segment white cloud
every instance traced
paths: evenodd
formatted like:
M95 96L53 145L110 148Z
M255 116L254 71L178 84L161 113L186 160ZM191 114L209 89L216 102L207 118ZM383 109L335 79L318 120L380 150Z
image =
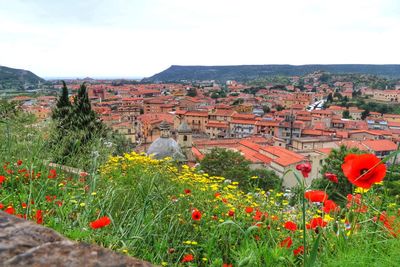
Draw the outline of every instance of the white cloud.
M253 0L246 1L210 0L197 1L181 0L149 0L139 4L135 1L122 0L112 1L71 1L65 2L39 0L30 5L20 1L11 2L0 0L0 57L2 65L29 69L42 76L148 76L160 71L173 64L192 65L262 64L365 63L400 63L400 57L396 47L399 42L400 19L393 10L400 10L400 5L394 0L292 0L269 1Z

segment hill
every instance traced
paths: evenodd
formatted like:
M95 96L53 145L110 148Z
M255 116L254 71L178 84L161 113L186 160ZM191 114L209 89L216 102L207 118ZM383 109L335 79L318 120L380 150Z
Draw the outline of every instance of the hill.
M141 80L144 82L158 82L179 81L186 80L190 81L199 80L216 80L221 81L232 80L245 81L267 76L283 75L288 76L299 76L318 71L324 71L332 73L347 73L368 74L388 77L389 78L400 78L400 65L376 65L354 64L339 64L337 65L258 65L247 65L225 66L184 66L174 65L163 71L148 78Z
M3 66L0 66L0 90L24 90L36 87L39 82L44 82L46 81L33 73L29 71L20 69L16 69Z

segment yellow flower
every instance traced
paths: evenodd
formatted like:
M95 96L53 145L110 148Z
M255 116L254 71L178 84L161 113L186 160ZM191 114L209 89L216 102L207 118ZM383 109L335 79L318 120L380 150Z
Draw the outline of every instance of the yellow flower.
M164 266L168 266L168 263L166 262L162 262L161 265Z
M361 187L357 187L354 191L356 193L360 193L361 194L365 193L369 191L369 189L365 189Z
M92 192L91 195L94 196L98 193L95 192Z
M329 214L325 214L324 219L324 220L329 222L330 221L334 220L334 218L332 218Z
M127 249L123 249L122 252L127 254L128 252L128 250Z
M80 203L81 208L82 207L85 207L86 204L84 203Z
M207 258L203 257L202 260L203 261L205 262L209 260Z

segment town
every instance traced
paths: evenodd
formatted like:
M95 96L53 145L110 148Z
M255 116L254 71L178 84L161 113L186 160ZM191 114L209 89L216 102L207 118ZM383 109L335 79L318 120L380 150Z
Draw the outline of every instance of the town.
M301 77L297 76L285 77L287 83L278 85L272 82L259 82L257 86L231 80L223 82L212 81L203 81L168 83L118 83L108 80L100 81L91 79L86 81L92 108L98 115L101 121L114 131L124 136L129 142L132 149L138 152L151 152L156 159L166 156L162 149L167 149L165 144L150 146L161 138L167 139L176 147L179 160L193 166L213 148L220 147L238 152L250 161L253 169L265 168L272 171L284 179L283 184L286 188L296 185L294 174L284 175L289 169L294 169L296 165L307 162L312 164L312 177L318 177L323 162L328 156L331 150L343 145L349 148L355 148L372 153L381 159L397 149L400 139L400 115L385 112L385 107L399 105L400 81L395 82L392 88L376 88L357 84L349 80L347 76L326 83L326 73L315 72ZM36 97L26 96L15 96L10 100L18 102L24 112L33 113L41 122L48 120L58 98L54 94ZM84 80L68 80L67 84L71 101ZM61 81L53 81L55 90L59 93L62 86ZM365 106L372 106L372 109L360 107L360 103ZM383 110L376 109L377 102Z

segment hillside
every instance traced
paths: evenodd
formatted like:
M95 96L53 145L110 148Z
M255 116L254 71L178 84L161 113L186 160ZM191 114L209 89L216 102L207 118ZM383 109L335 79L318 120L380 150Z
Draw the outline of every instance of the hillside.
M283 75L292 76L299 76L318 71L324 71L332 73L348 73L369 74L396 78L400 77L400 65L373 65L351 64L346 65L342 64L337 65L301 65L297 66L293 65L248 65L226 66L182 66L174 65L163 71L148 78L141 80L144 82L161 82L186 80L190 81L197 80L216 80L220 81L233 80L243 81L250 80L265 76Z
M30 88L35 88L39 82L44 82L46 81L33 73L29 71L20 69L16 69L3 66L0 66L0 90L24 90Z

